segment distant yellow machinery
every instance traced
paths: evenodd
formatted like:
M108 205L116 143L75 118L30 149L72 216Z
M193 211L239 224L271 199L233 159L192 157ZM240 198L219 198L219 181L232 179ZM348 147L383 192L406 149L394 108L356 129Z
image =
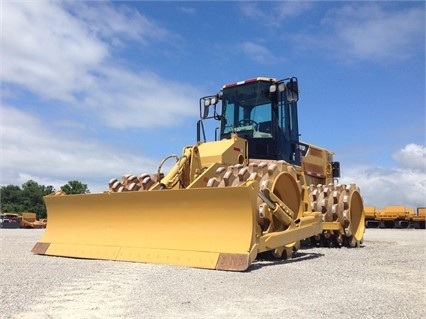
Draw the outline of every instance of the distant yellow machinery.
M47 221L45 220L38 220L35 213L25 212L21 215L20 227L23 228L46 228Z
M109 181L109 192L97 194L71 195L49 195L44 198L47 207L49 223L41 240L33 248L33 253L62 256L171 264L213 269L245 271L260 253L268 253L277 258L290 257L299 246L301 240L310 238L315 244L357 246L362 242L364 231L364 217L363 202L357 185L338 185L337 180L340 175L340 164L333 161L333 152L299 141L297 103L299 96L298 83L295 77L280 80L260 77L226 85L217 94L200 98L200 119L197 124L197 145L184 147L181 156L172 155L164 158L155 174L126 175ZM221 122L214 141L207 142L204 129L204 121L213 119ZM164 163L173 158L176 162L167 174L161 171Z
M0 214L0 228L45 228L47 223L46 219L42 220L38 220L35 213L24 212L23 214L9 213Z
M416 228L425 228L426 215L426 208L422 207L418 207L416 210L413 208L399 205L401 206L386 206L383 208L377 208L373 206L364 206L365 214L365 224L367 228L407 228L411 227Z
M379 220L376 219L376 207L372 206L364 206L365 218L365 224L366 228L378 228L380 223Z
M426 217L426 207L418 207L413 217L412 218L412 223L414 228L418 228L425 229Z

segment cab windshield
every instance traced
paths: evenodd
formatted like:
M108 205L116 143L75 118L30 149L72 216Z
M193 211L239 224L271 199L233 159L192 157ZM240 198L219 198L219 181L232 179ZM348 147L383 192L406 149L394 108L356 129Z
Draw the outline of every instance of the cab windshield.
M222 103L223 109L221 131L221 136L233 133L244 133L251 132L252 138L265 138L272 137L272 110L269 89L271 83L260 81L223 89Z

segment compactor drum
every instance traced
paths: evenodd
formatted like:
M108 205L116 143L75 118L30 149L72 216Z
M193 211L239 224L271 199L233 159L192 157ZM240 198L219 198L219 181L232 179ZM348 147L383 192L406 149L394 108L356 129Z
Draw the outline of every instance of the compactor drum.
M323 216L323 233L310 239L314 245L337 246L357 247L362 244L365 227L365 219L363 209L363 204L359 189L355 184L347 185L340 185L330 184L325 187L319 183L317 186L311 185L310 190L311 203L313 211L321 212Z
M260 253L268 253L277 258L288 258L298 249L301 240L309 238L315 242L327 242L336 245L356 246L361 242L364 231L364 215L362 199L356 185L345 186L335 183L339 173L339 162L333 162L331 152L299 141L297 117L298 85L295 77L282 80L261 77L226 85L218 94L200 98L200 119L197 124L197 144L184 148L180 157L174 155L166 157L155 174L125 175L120 179L110 179L108 192L97 194L70 195L54 194L45 197L49 221L43 237L33 248L34 253L47 255L171 264L213 269L245 271ZM203 122L211 118L220 122L219 134L214 141L206 141ZM161 172L164 161L175 157L176 163L168 173Z

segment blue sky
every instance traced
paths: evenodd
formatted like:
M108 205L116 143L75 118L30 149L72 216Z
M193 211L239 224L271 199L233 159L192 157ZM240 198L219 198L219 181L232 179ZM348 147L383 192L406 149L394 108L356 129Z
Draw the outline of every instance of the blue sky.
M357 182L367 204L381 207L388 205L426 206L425 73L425 1L343 1L211 2L151 1L114 2L8 1L1 2L1 114L1 158L0 185L21 185L29 179L58 188L73 179L88 184L91 193L106 190L108 179L126 174L154 173L163 158L173 153L180 154L183 146L195 144L199 97L219 92L222 85L258 76L281 78L295 76L300 80L299 123L302 140L332 150L341 164L342 182Z

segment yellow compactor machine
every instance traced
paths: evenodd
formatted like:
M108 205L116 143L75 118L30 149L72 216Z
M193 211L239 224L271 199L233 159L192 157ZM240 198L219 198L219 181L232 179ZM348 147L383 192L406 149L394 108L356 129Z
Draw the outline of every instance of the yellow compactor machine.
M248 80L223 86L219 93L200 98L200 119L197 123L197 144L183 148L181 156L172 155L162 161L157 172L153 174L128 175L109 181L109 192L78 195L53 194L44 198L47 207L49 222L42 238L33 248L33 253L49 255L182 265L202 268L241 271L246 270L260 253L267 253L277 258L290 257L304 239L311 239L315 244L322 243L333 245L357 246L362 240L364 232L364 215L362 198L356 185L338 185L337 180L340 173L339 163L333 161L333 152L299 141L297 106L299 95L298 83L295 77L279 80L263 77ZM208 120L216 120L221 123L216 131L214 141L206 141L204 124ZM169 172L161 172L165 160L176 160Z

